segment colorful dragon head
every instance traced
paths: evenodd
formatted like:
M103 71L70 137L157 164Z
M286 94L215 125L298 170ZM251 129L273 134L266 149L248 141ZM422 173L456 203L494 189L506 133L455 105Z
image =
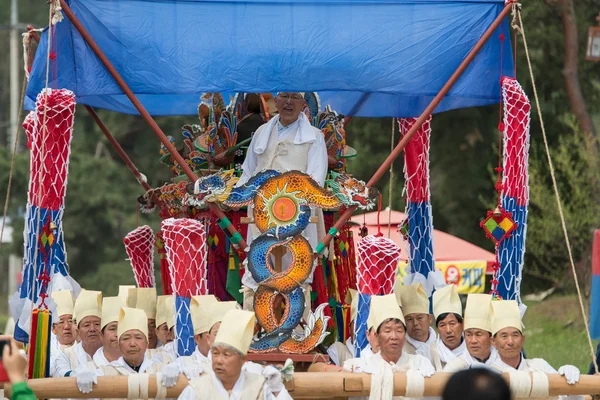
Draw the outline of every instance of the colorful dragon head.
M345 206L356 206L362 210L368 210L374 208L377 203L378 196L379 194L376 188L369 188L363 181L359 180L348 174L344 173L338 173L331 171L331 179L327 180L327 183L330 189Z
M192 205L198 207L203 207L206 202L224 202L229 196L234 186L237 182L239 178L234 176L234 170L219 171L219 172L199 178L195 183L188 184L186 189L188 193L186 201L188 205Z

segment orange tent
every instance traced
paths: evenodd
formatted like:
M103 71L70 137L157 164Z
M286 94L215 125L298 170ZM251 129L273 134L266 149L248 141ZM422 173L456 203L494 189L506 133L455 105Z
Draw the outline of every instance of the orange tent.
M434 260L441 262L480 261L486 261L486 274L493 274L493 264L495 260L495 254L490 252L464 240L444 232L434 229L433 243L434 245ZM385 237L388 237L388 221L391 221L390 232L390 238L402 248L401 259L407 261L408 255L405 250L404 241L401 234L398 231L398 225L404 221L406 215L398 211L390 211L386 209L381 211L380 216L381 231ZM364 220L370 234L378 233L377 212L370 212L364 214L354 215L350 220L357 225L351 226L356 238ZM355 239L355 244L359 241Z

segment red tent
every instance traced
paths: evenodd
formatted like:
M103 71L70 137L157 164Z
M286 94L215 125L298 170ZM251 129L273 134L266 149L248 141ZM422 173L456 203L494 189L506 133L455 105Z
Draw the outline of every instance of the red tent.
M474 261L486 261L487 265L486 270L486 274L493 274L492 264L495 260L495 254L490 252L464 240L444 232L434 229L433 241L434 247L434 257L436 261L443 262ZM390 211L386 209L381 211L380 216L381 231L385 237L388 237L388 221L391 221L390 232L390 238L403 249L401 256L401 260L407 260L408 255L404 250L402 235L398 231L398 225L404 221L405 217L404 213L397 211ZM351 218L352 222L357 223L352 228L356 236L364 221L368 228L370 234L376 234L378 231L377 212L370 212L365 214L356 215Z

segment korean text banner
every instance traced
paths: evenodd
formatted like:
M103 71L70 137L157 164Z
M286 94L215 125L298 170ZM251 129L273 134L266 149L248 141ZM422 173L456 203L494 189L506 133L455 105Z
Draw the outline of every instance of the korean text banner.
M456 262L435 262L436 269L441 271L445 279L447 284L456 284L459 293L463 294L476 293L483 293L485 288L485 283L486 261L460 261ZM399 276L405 276L407 263L403 260L399 265Z

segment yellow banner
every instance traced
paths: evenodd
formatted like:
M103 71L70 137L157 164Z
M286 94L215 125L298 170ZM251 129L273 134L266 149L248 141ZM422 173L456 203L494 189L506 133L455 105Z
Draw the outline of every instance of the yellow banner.
M472 293L484 293L485 281L486 261L461 261L459 262L436 262L436 269L441 271L447 283L456 285L459 293L465 294ZM404 261L399 262L399 276L405 276L407 263Z

